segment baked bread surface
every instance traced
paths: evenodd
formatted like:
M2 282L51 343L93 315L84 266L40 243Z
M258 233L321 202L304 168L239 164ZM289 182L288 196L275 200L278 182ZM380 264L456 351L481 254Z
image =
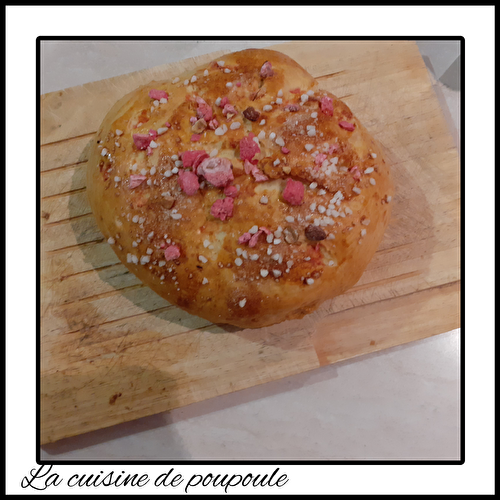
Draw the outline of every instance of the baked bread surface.
M380 147L345 104L320 86L299 64L280 52L252 48L231 54L168 81L152 82L126 95L110 109L96 136L88 166L87 183L90 204L100 229L123 264L147 286L176 306L212 322L255 328L303 317L325 301L345 292L358 281L381 241L390 216L393 188L389 167Z

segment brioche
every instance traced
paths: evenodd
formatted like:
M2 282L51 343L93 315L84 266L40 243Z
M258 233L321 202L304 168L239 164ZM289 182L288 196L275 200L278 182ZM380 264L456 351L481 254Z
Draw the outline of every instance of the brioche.
M232 53L178 77L149 83L123 97L109 111L97 133L88 165L87 188L90 204L102 233L123 264L140 280L172 304L214 323L256 328L303 317L325 301L345 292L358 281L379 245L389 220L393 188L389 167L381 149L344 102L320 88L314 78L288 56L272 50L252 49Z

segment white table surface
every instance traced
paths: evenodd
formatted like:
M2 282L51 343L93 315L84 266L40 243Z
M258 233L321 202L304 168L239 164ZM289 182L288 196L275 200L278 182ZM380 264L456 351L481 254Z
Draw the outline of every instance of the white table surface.
M63 440L41 448L41 458L50 460L141 459L395 459L456 459L460 457L460 329L350 360L194 404L189 406ZM223 49L240 50L249 47L263 47L278 43L262 41L200 42L192 41L170 42L42 42L41 61L41 94ZM447 73L449 83L450 68L459 54L458 42L419 42L419 47L434 80ZM435 87L452 132L458 142L460 92L436 82Z

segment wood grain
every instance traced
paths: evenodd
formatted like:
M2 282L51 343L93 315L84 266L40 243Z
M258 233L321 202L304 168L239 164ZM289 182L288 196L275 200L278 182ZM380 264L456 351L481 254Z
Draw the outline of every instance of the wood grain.
M41 322L41 444L181 406L306 371L330 363L445 332L459 327L460 257L460 168L458 154L417 46L410 42L297 42L275 46L305 67L325 88L343 99L385 148L393 166L396 189L392 218L382 243L359 282L344 295L323 304L317 312L303 319L257 330L245 330L215 325L177 309L146 287L121 264L96 227L86 196L85 171L94 133L111 105L124 94L151 80L169 78L225 54L220 52L47 94L41 97Z

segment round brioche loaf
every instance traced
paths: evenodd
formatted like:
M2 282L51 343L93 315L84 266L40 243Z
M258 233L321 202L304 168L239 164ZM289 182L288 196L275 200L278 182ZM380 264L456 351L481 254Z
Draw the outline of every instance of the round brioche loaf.
M167 81L152 82L123 97L110 110L99 129L88 164L87 193L100 230L124 265L146 285L178 307L213 322L255 328L303 317L325 301L345 292L358 281L381 241L389 219L393 187L389 167L378 144L342 101L320 88L314 78L288 56L272 50L252 49L225 55L221 59Z

